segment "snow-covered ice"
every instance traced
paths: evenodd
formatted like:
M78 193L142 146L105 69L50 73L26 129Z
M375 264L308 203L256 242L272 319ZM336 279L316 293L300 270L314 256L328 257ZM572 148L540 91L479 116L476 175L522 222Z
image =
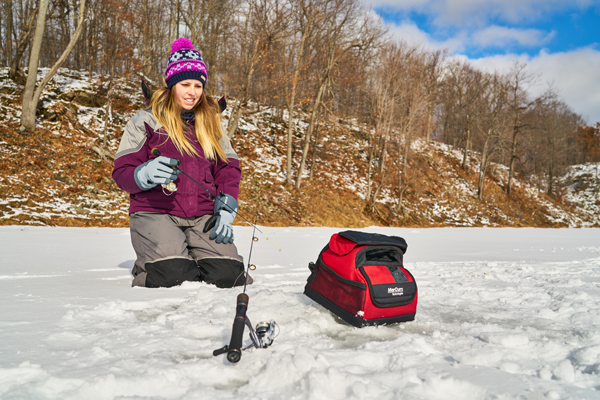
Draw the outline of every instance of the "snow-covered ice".
M383 399L600 399L600 229L458 228L425 229L369 228L365 231L403 236L409 245L404 264L413 273L419 286L419 304L415 321L390 326L358 328L349 326L302 294L310 261L314 261L330 236L341 228L260 228L282 248L281 252L260 234L252 254L254 284L247 289L250 298L248 314L253 323L275 319L281 332L269 349L245 351L239 364L229 364L224 356L212 357L212 351L228 343L238 289L221 289L201 283L186 283L180 287L167 289L130 288L130 271L134 257L127 229L95 228L0 227L0 399L19 399ZM252 232L251 227L236 227L236 242L242 255L247 258Z

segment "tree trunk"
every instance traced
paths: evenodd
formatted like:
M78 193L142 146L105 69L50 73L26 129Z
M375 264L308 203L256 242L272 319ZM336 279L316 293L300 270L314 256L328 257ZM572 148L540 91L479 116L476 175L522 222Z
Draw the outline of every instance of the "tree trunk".
M77 70L81 70L81 50L83 41L78 41L77 45L74 48L72 52L72 60L73 58L72 68ZM78 19L78 15L76 7L76 0L72 0L72 4L74 12L74 18L77 17ZM82 35L81 33L82 38L85 38L86 23L84 21L84 25L82 29Z
M381 139L381 145L380 147L381 149L378 162L379 164L379 172L382 173L384 169L384 165L386 160L388 135L387 129Z
M509 166L508 180L507 185L506 194L510 196L511 194L512 185L512 181L514 170L514 162L516 157L517 137L518 132L514 131L513 134L511 148Z
M40 26L40 18L38 13L38 24L33 42L31 59L36 59L30 62L27 84L24 92L21 122L22 129L30 130L34 130L35 126L35 113L38 101L41 95L42 90L66 59L80 36L83 26L86 0L81 0L77 27L67 47L48 73L46 75L40 84L32 95L36 80L41 42L45 20L45 14L48 0L41 0L40 9L40 13L44 14L39 35L37 30ZM45 7L42 3L46 2Z
M103 149L108 149L108 124L110 121L110 117L112 110L112 101L114 90L114 85L113 87L115 72L116 57L113 57L113 61L111 71L111 76L110 76L108 92L107 97L107 102L105 110L105 114L103 132ZM115 47L115 53L117 53L118 43Z
M14 81L18 81L20 80L25 81L24 75L20 68L21 61L26 50L29 44L30 37L34 30L35 15L36 11L34 9L28 17L29 19L26 24L23 25L22 30L21 36L16 48L15 53L11 60L10 64L9 77Z
M492 132L488 132L488 134L485 140L481 156L480 168L478 180L478 197L481 201L483 197L483 188L484 180L489 158L488 151L489 138Z
M40 0L36 27L30 54L28 74L23 96L21 123L21 130L33 130L35 126L35 114L37 105L37 101L33 104L35 86L37 75L41 47L45 26L46 16L49 0Z
M297 175L296 185L295 186L298 191L301 185L302 175L303 173L307 155L311 137L316 121L318 108L319 108L322 96L328 83L328 78L325 78L320 87L314 102L313 107L311 113L311 119L304 139L304 143L302 155Z
M241 117L246 107L247 107L249 86L252 78L253 72L253 68L251 68L246 75L246 79L244 84L243 95L239 102L237 107L233 113L232 111L232 118L228 125L227 132L227 136L231 139L237 130Z
M113 77L110 78L107 103L105 109L104 123L103 132L103 148L107 150L108 134L108 124L110 119L109 115L111 114L112 96L113 88Z
M317 151L319 131L319 125L317 121L317 125L315 129L315 139L313 143L313 148L311 164L309 176L309 178L312 182L313 178L314 168L315 167Z
M370 204L373 210L379 193L384 184L386 175L388 170L384 168L382 174L381 180L379 184L373 194Z
M7 65L11 65L12 57L12 50L13 46L12 35L14 29L13 26L13 16L12 9L13 7L12 0L6 0L4 1L6 20L6 31L5 35L6 39L5 46L5 57Z
M259 50L260 38L255 38L253 46L252 53L248 55L248 64L246 65L247 71L244 84L242 91L243 95L239 102L236 111L231 113L233 119L229 122L227 130L227 137L232 138L238 127L239 121L249 100L249 90L255 66L260 58Z
M469 119L469 117L467 114L467 126L465 130L465 139L464 152L462 164L462 169L465 170L468 158L468 154L470 145L471 137L471 131L468 123Z
M235 110L235 112L232 112L232 118L228 125L227 132L227 136L232 139L234 134L237 130L241 116L247 105L247 100L243 99L239 101L238 105Z
M552 195L553 194L553 190L554 170L554 166L552 162L550 162L550 164L548 168L548 186L547 193L548 195Z
M374 156L375 138L369 137L369 144L368 148L369 148L367 159L368 166L367 171L367 191L365 195L365 200L367 204L370 202L371 191L372 175L372 169L373 169L372 165ZM377 132L377 127L375 127L375 132Z
M433 119L433 111L430 111L429 113L427 129L426 138L426 143L428 143L429 144L431 140L431 135L433 124L432 125Z
M152 36L151 31L152 27L150 23L144 23L142 26L142 30L141 57L143 69L144 73L148 76L155 76L152 72ZM149 0L142 0L142 13L141 18L146 19L151 13L149 9Z
M398 184L399 196L398 207L402 207L403 198L403 194L405 190L408 183L403 181L403 176L406 176L406 172L408 165L408 160L410 145L407 135L406 134L402 158L401 166L398 172Z
M94 62L96 58L95 56L96 52L94 46L94 37L93 35L96 22L94 17L92 17L89 22L87 32L87 51L85 51L87 56L87 60L89 80L92 81L92 76L94 69Z
M175 40L179 38L179 8L180 4L179 0L175 0L175 8L173 11L173 2L171 2L171 11L172 15L171 20L172 23L170 27L170 34L169 43L173 43Z
M389 114L388 119L384 126L385 128L385 133L383 137L383 142L381 148L382 148L380 158L380 173L383 173L387 155L387 146L390 139L391 128L393 119L395 114L394 111L394 107L392 104Z
M58 6L59 10L59 16L61 31L61 48L65 48L68 44L67 41L70 36L70 28L68 22L68 8L64 6L66 5L65 2L60 2Z
M300 70L301 63L304 52L304 48L309 29L309 24L303 30L299 48L294 69L294 73L292 81L292 85L288 110L287 154L286 169L286 173L287 177L286 182L287 186L292 186L292 153L293 131L293 114L295 103L295 99Z

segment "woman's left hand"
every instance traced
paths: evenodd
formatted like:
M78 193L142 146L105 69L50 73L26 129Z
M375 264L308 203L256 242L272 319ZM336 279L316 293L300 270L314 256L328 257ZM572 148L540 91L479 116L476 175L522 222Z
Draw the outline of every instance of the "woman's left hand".
M237 201L233 196L222 193L215 199L214 214L205 224L204 231L205 232L212 228L209 239L214 240L218 243L233 243L234 237L232 223L237 213L238 205Z
M234 235L233 230L232 223L235 217L235 215L231 213L224 210L222 210L213 215L213 217L217 216L216 217L215 225L209 236L209 239L214 240L218 243L233 243L234 239Z

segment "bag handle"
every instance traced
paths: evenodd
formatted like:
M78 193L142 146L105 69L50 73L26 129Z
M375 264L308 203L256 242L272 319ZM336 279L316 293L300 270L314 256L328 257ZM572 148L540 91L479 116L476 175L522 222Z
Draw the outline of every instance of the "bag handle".
M357 245L390 245L399 247L402 251L402 253L406 253L407 247L407 243L403 238L396 236L389 236L375 233L371 233L348 230L338 233L342 238L353 243L352 248ZM330 244L331 248L331 242L334 238L332 237ZM343 254L347 254L350 250ZM345 246L349 246L346 243Z

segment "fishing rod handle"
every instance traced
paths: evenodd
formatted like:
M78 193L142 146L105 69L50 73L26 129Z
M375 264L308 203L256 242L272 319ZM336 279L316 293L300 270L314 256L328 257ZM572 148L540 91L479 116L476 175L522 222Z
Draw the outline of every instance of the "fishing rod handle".
M161 152L156 148L153 148L151 151L151 152L154 156L159 157L161 156ZM174 169L178 169L178 168L181 163L182 162L178 159L176 159L177 161L177 166L171 167Z
M241 350L247 310L249 298L247 294L242 293L237 296L236 314L232 329L232 334L229 346L228 347L227 358L230 363L237 363L241 358Z

